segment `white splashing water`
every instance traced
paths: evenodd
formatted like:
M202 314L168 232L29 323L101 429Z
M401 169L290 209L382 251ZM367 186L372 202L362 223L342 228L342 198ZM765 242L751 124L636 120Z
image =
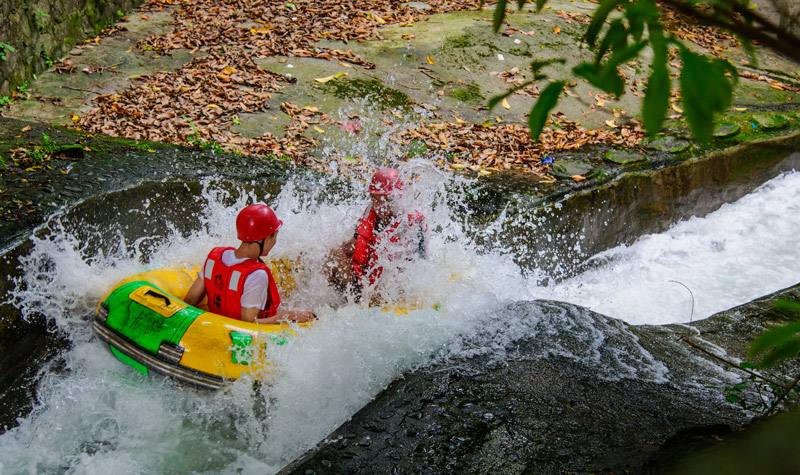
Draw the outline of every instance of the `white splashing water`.
M704 218L693 217L674 226L665 233L644 236L630 246L620 246L593 257L605 264L563 283L554 289L551 298L577 303L609 316L613 316L634 324L657 324L689 321L692 316L696 320L800 282L800 173L794 172L777 177L735 203L723 205L720 209ZM694 309L692 313L692 293L694 297Z
M566 300L639 324L689 320L686 291L668 280L679 280L691 288L697 300L695 319L800 280L800 251L792 238L800 232L800 173L778 177L757 192L702 219L692 219L668 231L602 254L611 262L555 287L537 287L537 275L527 278L502 250L477 252L442 199L445 184L453 178L414 162L406 167L421 177L407 195L427 216L430 229L429 260L416 263L412 273L386 273L392 289L404 288L404 297L424 303L402 318L376 309L341 301L317 270L327 250L349 237L367 202L349 199L332 205L303 194L290 182L272 202L285 222L274 255L302 256L307 271L300 277L304 287L286 303L313 307L321 320L290 344L276 349L273 359L278 370L268 383L257 389L245 379L218 393L196 392L159 377L143 378L116 361L94 337L85 319L112 282L147 268L201 262L210 246L235 243L231 227L236 213L248 200L269 198L242 193L233 196L210 183L201 194L206 210L199 218L200 229L187 237L174 230L145 258L140 246L147 238L129 242L118 232L116 250L93 256L56 216L46 225L52 232L34 239L32 252L21 260L26 279L12 299L25 315L46 314L69 336L73 346L63 355L66 370L43 368L36 409L0 438L0 472L138 473L145 472L274 472L340 425L403 372L430 361L433 354L458 355L490 354L502 359L504 348L512 341L530 335L556 336L559 326L583 341L581 348L556 346L546 351L597 363L601 377L630 377L665 382L667 369L633 341L611 361L603 361L597 349L609 335L627 332L623 325L611 322L599 328L559 316L533 315L506 325L499 322L508 303L539 297ZM150 213L143 201L140 220Z

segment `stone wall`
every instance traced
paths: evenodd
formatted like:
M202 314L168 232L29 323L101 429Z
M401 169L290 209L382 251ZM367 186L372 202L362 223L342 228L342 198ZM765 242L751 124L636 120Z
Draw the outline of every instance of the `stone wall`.
M0 96L7 95L17 87L26 83L36 74L46 69L70 50L76 43L85 38L98 33L101 29L117 20L127 11L139 4L143 0L1 0L0 5Z

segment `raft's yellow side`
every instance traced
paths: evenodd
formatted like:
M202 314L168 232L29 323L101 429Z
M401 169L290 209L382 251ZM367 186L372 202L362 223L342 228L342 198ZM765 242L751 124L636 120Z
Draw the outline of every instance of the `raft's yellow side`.
M195 319L183 335L180 341L183 353L179 363L181 366L228 379L236 379L247 373L261 370L269 365L265 344L270 341L281 342L285 337L296 334L291 325L287 323L269 324L260 324L241 321L206 311ZM180 305L189 306L181 299L188 291L197 275L199 268L179 268L175 267L152 270L133 275L119 282L109 293L120 286L130 282L145 281L153 284L180 301ZM235 332L252 336L253 340L249 362L245 364L234 361L231 356L232 346L231 334ZM287 269L291 272L291 267L272 266L283 282L291 281L291 276L282 275ZM313 323L309 322L298 325L305 328Z

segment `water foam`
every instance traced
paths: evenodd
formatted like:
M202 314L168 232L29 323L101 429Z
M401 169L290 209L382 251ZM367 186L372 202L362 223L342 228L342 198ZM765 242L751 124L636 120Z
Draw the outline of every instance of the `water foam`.
M64 371L43 372L36 409L0 439L2 471L59 471L65 468L75 472L233 470L275 471L338 425L405 370L426 362L435 350L526 290L511 257L500 254L476 254L444 203L444 188L452 178L412 162L405 171L419 176L406 195L420 203L432 229L429 244L431 258L412 274L387 267L385 278L391 289L402 289L406 298L420 305L403 317L339 299L317 271L329 249L348 238L367 203L362 199L326 200L302 191L302 183L289 183L277 197L259 196L209 182L200 197L204 211L193 232L181 232L178 225L164 229L165 238L126 236L122 230L104 229L102 242L91 248L70 229L87 229L68 221L64 215L56 216L34 234L32 252L19 260L26 272L11 297L24 316L45 315L71 338ZM124 276L150 268L200 262L211 246L235 242L230 225L241 206L255 199L270 200L285 222L273 254L293 258L301 256L306 269L298 276L304 287L285 304L313 307L321 320L292 344L275 349L273 359L279 371L273 382L257 390L245 379L219 395L200 394L159 378L143 379L110 358L84 321L110 284ZM161 212L146 196L131 205L139 221ZM478 269L491 269L518 276L515 286L487 279ZM170 457L176 451L200 455Z
M592 258L604 264L555 287L549 297L584 305L598 312L636 324L658 324L696 320L800 282L800 246L797 237L800 232L800 173L792 172L773 179L751 194L734 203L724 205L717 211L703 218L693 217L674 226L666 232L642 237L631 246L618 246Z
M684 294L670 295L653 283L679 278L692 288L698 298L697 317L741 301L742 296L778 282L767 254L776 253L796 264L800 251L775 242L800 230L796 206L800 174L788 174L769 183L758 192L703 219L692 219L666 232L597 256L610 263L554 287L538 287L541 275L522 272L506 250L480 250L461 228L461 220L447 204L447 190L470 184L412 160L403 171L419 176L406 196L427 215L430 229L429 260L415 263L414 271L386 270L390 289L403 289L403 298L421 303L403 317L340 299L317 271L327 250L351 236L354 223L366 205L365 199L334 195L325 182L310 192L302 183L289 182L276 197L209 182L198 198L204 211L187 233L182 226L168 226L160 236L128 236L122 231L105 231L102 249L88 247L64 216L55 216L33 237L32 252L19 261L26 271L11 299L24 315L45 315L69 336L72 346L65 354L65 370L43 368L36 407L18 426L0 437L0 472L63 471L74 473L123 472L273 472L331 432L402 373L429 361L483 355L502 363L520 337L540 336L542 358L554 353L597 366L599 376L611 379L627 377L663 382L669 377L665 367L640 346L622 323L557 312L515 312L512 302L536 298L561 299L588 306L631 321L659 322L687 320ZM147 268L200 262L211 246L235 242L231 226L238 208L255 199L270 201L285 222L274 255L303 258L302 289L286 301L287 305L313 306L321 321L287 346L275 348L272 356L278 370L265 385L257 386L245 379L216 394L197 393L160 377L142 378L114 360L92 334L85 319L111 282ZM146 197L130 205L142 221L158 212ZM704 269L693 260L727 260L690 281L687 269ZM730 292L718 292L710 276L723 270L736 275L726 281ZM741 252L754 254L745 263L749 272L734 272ZM722 245L715 248L707 234L719 227ZM486 232L501 228L495 222Z

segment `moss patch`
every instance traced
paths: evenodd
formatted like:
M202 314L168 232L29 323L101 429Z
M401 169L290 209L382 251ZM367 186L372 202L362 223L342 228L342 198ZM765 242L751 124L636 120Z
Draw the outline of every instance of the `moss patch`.
M477 45L476 38L472 35L466 33L461 35L455 36L451 36L446 38L442 47L444 50L451 49L461 49Z
M647 159L647 157L639 153L622 150L612 150L605 151L603 158L604 160L623 165L631 163L643 161Z
M715 127L713 134L714 137L719 138L727 138L732 137L738 134L741 130L741 126L738 124L730 122L719 122Z
M476 102L484 99L479 86L473 83L451 89L447 92L448 96L463 102Z
M354 99L363 98L383 109L404 108L409 106L412 102L410 98L404 93L386 86L381 81L374 79L369 79L358 78L354 79L338 79L332 80L319 86L324 91L342 99Z

